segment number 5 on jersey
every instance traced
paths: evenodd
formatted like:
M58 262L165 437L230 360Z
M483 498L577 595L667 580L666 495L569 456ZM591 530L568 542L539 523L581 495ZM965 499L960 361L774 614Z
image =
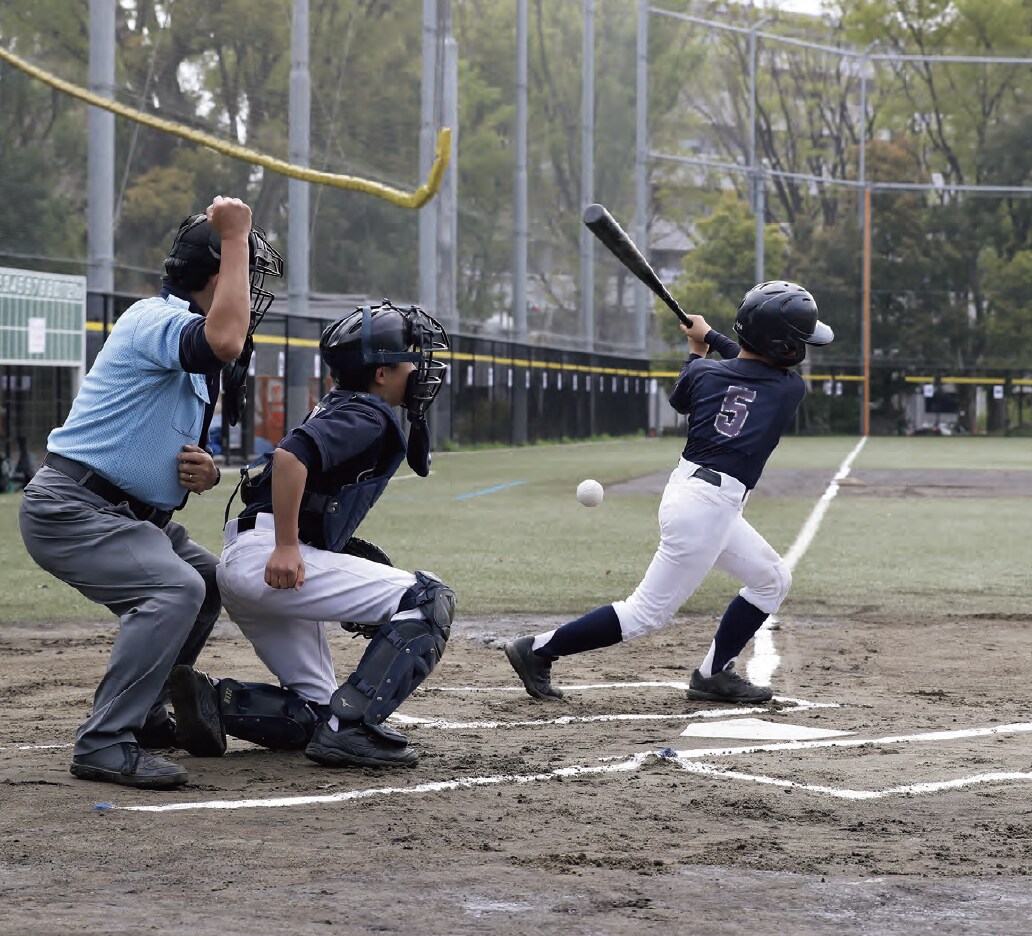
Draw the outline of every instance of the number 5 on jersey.
M749 415L748 404L754 401L757 395L756 391L752 389L731 385L728 389L721 404L721 408L714 420L714 428L725 437L734 438L739 435Z

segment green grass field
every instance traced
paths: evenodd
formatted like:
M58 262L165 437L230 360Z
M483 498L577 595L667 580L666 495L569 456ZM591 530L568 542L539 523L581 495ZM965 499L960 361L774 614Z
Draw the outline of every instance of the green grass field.
M599 604L625 597L638 582L656 547L658 494L608 494L600 509L584 509L573 497L577 482L591 476L608 485L674 467L682 443L675 439L643 439L438 454L429 480L401 472L359 532L385 549L399 567L432 569L457 591L460 617L499 613L579 614ZM812 545L796 568L794 588L783 610L786 615L837 618L860 614L927 620L948 614L1027 614L1032 585L1032 501L1026 498L893 498L840 496L834 500ZM16 522L20 494L0 495L0 621L8 623L108 619L107 613L37 568L24 551ZM1028 439L948 438L870 438L853 469L1032 470L1032 443ZM753 497L745 516L782 553L791 545L815 503L815 497ZM787 438L767 467L820 469L829 479L858 441L854 438ZM221 488L192 502L181 518L198 541L217 552L220 548L223 511L235 478L227 471ZM718 614L737 587L730 578L714 572L684 608L687 613Z

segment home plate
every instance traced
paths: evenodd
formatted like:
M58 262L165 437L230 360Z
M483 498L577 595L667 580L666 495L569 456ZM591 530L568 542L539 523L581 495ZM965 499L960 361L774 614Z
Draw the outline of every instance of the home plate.
M781 722L772 722L756 718L740 718L736 719L689 725L680 736L707 738L728 738L752 740L771 740L800 741L848 735L853 732L824 729L794 725Z

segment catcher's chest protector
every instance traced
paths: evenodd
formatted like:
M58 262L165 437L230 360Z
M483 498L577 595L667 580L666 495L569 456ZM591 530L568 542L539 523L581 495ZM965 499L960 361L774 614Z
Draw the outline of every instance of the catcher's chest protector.
M383 492L405 457L407 445L400 425L392 409L376 396L356 393L342 405L349 407L364 407L387 416L383 446L390 453L381 473L344 485L334 497L321 499L322 524L325 549L340 553ZM302 506L303 510L316 509L315 498L311 497ZM324 414L320 413L313 418L319 418ZM332 418L329 412L325 418Z

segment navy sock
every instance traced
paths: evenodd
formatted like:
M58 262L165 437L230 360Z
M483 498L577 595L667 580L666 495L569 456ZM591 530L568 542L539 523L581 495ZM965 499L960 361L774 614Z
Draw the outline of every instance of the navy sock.
M622 638L619 619L612 605L607 605L596 609L571 622L566 623L554 631L548 642L534 651L540 655L555 658L609 646L621 642Z
M712 668L713 674L721 671L729 662L737 657L769 615L760 610L740 596L736 596L729 604L723 615L714 638L715 647Z

